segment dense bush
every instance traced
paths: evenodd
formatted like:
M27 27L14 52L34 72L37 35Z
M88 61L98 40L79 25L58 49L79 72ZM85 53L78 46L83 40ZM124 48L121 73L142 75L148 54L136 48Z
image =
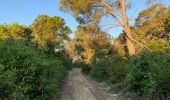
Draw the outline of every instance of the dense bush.
M109 83L113 83L122 81L125 78L126 74L126 65L125 67L126 63L125 65L126 61L125 63L126 60L121 58L122 57L117 56L113 56L109 58L102 59L96 62L92 68L92 70L90 72L91 76L96 79L100 81L105 80L109 82Z
M85 64L82 62L75 64L77 68L78 67L82 68L82 72L88 74L90 72L91 68L91 66L87 64Z
M50 57L45 57L45 55L40 53L34 49L34 47L23 41L16 41L12 39L8 39L8 40L2 42L1 40L0 45L0 99L4 99L25 100L29 100L38 99L42 100L51 99L59 93L59 89L65 74L66 74L66 69L63 65L62 59L57 58L53 57L49 58Z
M61 60L53 59L46 59L48 60L44 60L43 64L45 67L45 69L41 72L39 72L39 74L43 74L42 76L44 77L41 77L43 81L40 82L45 82L40 84L40 85L43 91L42 96L41 94L38 98L42 100L43 99L45 100L50 98L52 99L54 97L59 95L60 89L61 84L62 86L63 80L67 71L66 67L64 67Z
M127 64L126 59L122 59L122 58L118 56L115 56L111 58L112 60L111 59L112 62L110 66L107 70L108 70L109 78L109 80L111 83L120 82L124 80L126 76L127 73L126 66L127 68L126 64L126 62Z
M126 82L130 89L133 90L139 94L143 95L151 95L157 97L163 98L168 96L169 94L170 96L170 54L166 52L167 53L160 53L156 52L158 53L149 53L151 54L144 53L136 57L132 58L129 64L129 69L130 71L128 75L127 76Z
M95 79L99 81L107 80L109 76L107 70L107 69L110 65L109 60L104 59L102 60L101 60L95 64L92 68L90 72L90 75Z
M63 62L63 66L66 67L67 70L71 70L73 66L72 61L69 57L69 55L65 53L63 60L65 60Z

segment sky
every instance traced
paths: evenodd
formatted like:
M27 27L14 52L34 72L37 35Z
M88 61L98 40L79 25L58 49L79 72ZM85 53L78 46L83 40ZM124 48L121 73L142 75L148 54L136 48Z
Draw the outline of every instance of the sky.
M66 24L71 28L73 32L76 30L78 24L74 18L69 14L61 11L57 8L59 8L59 1L61 0L0 0L0 24L5 24L3 23L9 24L17 22L18 23L22 25L27 25L27 26L32 24L34 20L39 16L37 15L46 14L50 16L59 16L65 19ZM129 22L132 24L134 23L134 19L137 17L138 13L147 7L145 4L145 0L130 0L133 2L132 7L127 13L128 13L128 16L133 16L131 21ZM121 28L116 28L108 31L111 35L115 37L116 36L121 32ZM166 3L166 6L170 6L170 0L162 0L165 5ZM73 35L70 36L73 37Z

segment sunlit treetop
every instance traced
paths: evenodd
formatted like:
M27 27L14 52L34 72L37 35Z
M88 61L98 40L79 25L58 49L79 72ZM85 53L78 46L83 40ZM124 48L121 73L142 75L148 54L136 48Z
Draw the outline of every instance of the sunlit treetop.
M170 31L169 27L170 25L170 9L166 7L162 4L154 4L154 5L145 10L138 14L140 15L137 17L135 26L136 28L136 33L138 36L139 37L144 37L150 34L151 35L158 36L162 34L168 34Z
M0 40L2 40L7 39L9 35L8 30L6 25L0 25Z
M3 40L8 38L11 37L15 39L22 39L27 40L31 38L31 36L30 36L32 31L33 30L29 27L22 25L17 24L19 23L12 23L14 24L4 25L6 24L0 25L0 39Z
M102 16L108 15L108 9L106 9L104 8L102 3L104 2L109 5L105 5L105 6L109 6L115 9L116 10L120 8L120 5L119 0L60 0L61 3L60 8L60 9L64 11L72 14L77 20L79 22L82 24L87 23L92 21L97 20L99 21ZM129 6L127 3L127 7Z
M70 28L69 27L65 25L65 20L60 17L56 16L52 17L45 15L40 15L34 22L32 26L33 30L33 35L32 33L33 39L33 40L38 46L42 47L46 47L50 46L59 45L59 44L64 42L65 40L69 39L69 35L71 32Z

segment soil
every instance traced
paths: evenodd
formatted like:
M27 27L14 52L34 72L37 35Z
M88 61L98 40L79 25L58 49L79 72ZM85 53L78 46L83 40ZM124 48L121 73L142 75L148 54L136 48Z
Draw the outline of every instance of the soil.
M118 99L119 96L115 94L110 94L107 90L107 88L101 84L99 84L99 83L92 80L87 76L83 74L82 73L80 68L75 68L71 71L70 71L66 79L65 80L62 90L59 100L124 100L122 99Z

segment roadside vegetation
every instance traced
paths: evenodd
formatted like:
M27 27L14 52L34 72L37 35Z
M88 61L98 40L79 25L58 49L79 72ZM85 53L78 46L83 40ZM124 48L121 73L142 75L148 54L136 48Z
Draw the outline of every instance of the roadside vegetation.
M10 100L8 99L17 100L42 100L53 99L59 96L61 86L66 75L69 69L71 69L71 61L68 56L66 52L66 48L60 45L64 44L64 41L68 39L67 37L71 30L65 25L64 20L59 17L52 17L45 15L40 15L35 21L33 25L29 27L17 24L7 25L0 25L0 63L0 99L5 100ZM50 20L59 24L49 24ZM63 36L67 38L58 39ZM55 32L60 30L60 34ZM57 52L54 51L57 50Z

